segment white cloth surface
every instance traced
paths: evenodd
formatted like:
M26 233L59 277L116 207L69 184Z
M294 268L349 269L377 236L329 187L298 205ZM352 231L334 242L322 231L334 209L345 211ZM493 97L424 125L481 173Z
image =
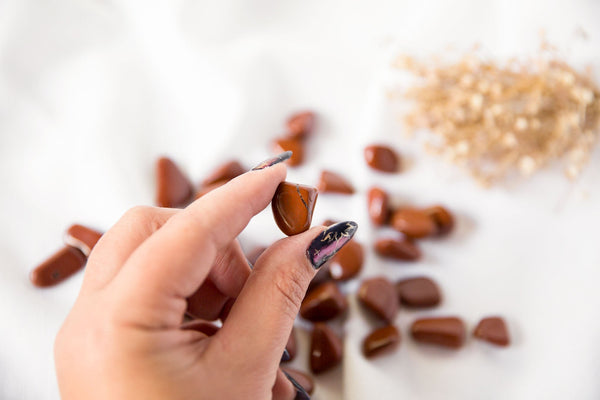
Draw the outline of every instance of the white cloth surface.
M571 184L556 171L547 171L524 183L484 190L458 171L425 154L417 144L402 137L395 112L386 101L386 89L395 76L388 68L390 56L398 49L415 54L440 53L448 43L465 48L478 41L491 56L524 55L538 49L540 28L579 66L593 61L598 72L600 3L593 1L465 1L451 2L306 0L301 2L269 1L145 1L5 0L0 3L0 211L3 228L0 232L0 399L58 399L52 356L53 338L76 297L82 273L51 289L37 290L28 281L29 270L61 246L62 231L74 221L107 230L128 207L153 203L153 162L160 153L172 156L197 181L222 159L240 158L248 167L269 156L269 141L281 132L285 114L307 106L320 112L320 124L309 144L306 165L288 172L289 180L316 184L320 168L331 168L349 177L359 190L355 197L320 196L314 220L352 218L360 223L357 239L369 246L377 235L365 217L365 191L372 183L380 183L401 201L425 205L442 202L458 214L458 229L449 239L423 242L424 260L412 265L398 265L376 259L370 251L362 276L385 274L393 279L422 274L436 278L445 296L441 308L424 312L401 311L397 321L404 338L398 353L370 362L360 355L360 344L370 327L350 295L352 308L346 326L344 367L318 378L315 399L600 399L600 320L596 318L600 304L600 257L595 230L600 213L600 151L596 153L581 179ZM460 351L448 351L415 345L406 334L410 322L419 315L451 315L464 316L470 330L482 315L505 315L515 343L508 349L495 349L472 340ZM385 177L366 170L361 147L374 140L392 143L412 162L404 174ZM254 220L240 238L245 246L270 243L281 236L267 210ZM589 42L578 41L574 32L581 27L589 34ZM300 354L308 353L306 334L300 336ZM357 287L357 280L343 288L350 293ZM306 368L305 358L293 363Z

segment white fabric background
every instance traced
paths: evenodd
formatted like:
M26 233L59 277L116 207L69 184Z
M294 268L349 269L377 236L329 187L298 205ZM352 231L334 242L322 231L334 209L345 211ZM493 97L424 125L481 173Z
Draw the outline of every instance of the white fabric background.
M583 177L572 185L555 172L544 173L527 183L484 190L454 169L424 154L417 145L403 138L385 96L385 87L395 76L388 69L389 55L398 49L416 54L432 54L453 43L463 48L480 41L488 54L501 56L534 52L540 28L578 65L594 62L598 72L600 3L593 1L370 1L306 0L301 2L269 1L150 1L0 0L0 255L0 399L57 399L52 357L52 339L78 293L81 274L50 290L34 289L28 281L29 270L60 246L63 230L73 221L107 229L129 206L153 203L153 162L159 154L170 154L197 181L221 159L241 158L249 167L269 155L269 140L282 131L283 117L302 106L316 109L322 116L316 136L310 141L307 165L289 172L289 180L315 184L321 167L343 171L360 190L353 198L321 195L314 221L327 217L356 219L360 225L357 238L368 245L376 237L365 216L364 192L374 181L385 186L401 200L425 205L442 201L458 214L458 229L450 239L424 242L425 260L413 265L394 265L369 255L363 277L383 273L393 278L423 274L436 278L445 297L440 309L418 313L401 310L397 322L405 337L398 353L368 363L359 353L360 342L370 327L351 296L352 309L346 327L344 367L319 379L315 399L350 399L596 399L600 397L599 293L600 263L596 230L600 213L600 154L598 150ZM506 315L515 344L507 349L494 349L471 340L458 352L415 346L408 337L407 328L416 315L463 315L471 330L480 317L490 313ZM404 174L385 178L366 170L362 161L361 146L374 140L394 143L412 163ZM245 246L267 244L281 236L267 211L256 218L241 237ZM590 34L587 44L576 40L574 33L579 26ZM306 335L300 335L301 354L307 352ZM357 282L344 288L351 293ZM304 358L294 365L307 366Z

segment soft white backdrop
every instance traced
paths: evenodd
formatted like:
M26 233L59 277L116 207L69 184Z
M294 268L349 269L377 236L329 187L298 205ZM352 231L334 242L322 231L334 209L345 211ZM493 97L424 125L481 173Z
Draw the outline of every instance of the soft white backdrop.
M600 155L598 151L583 177L572 185L555 172L543 173L528 183L483 190L457 171L424 154L417 145L401 137L395 114L385 99L385 89L395 75L388 70L389 56L397 50L429 55L452 43L464 48L478 41L489 55L529 54L538 48L540 28L578 65L593 62L598 72L600 3L593 1L344 1L332 0L278 1L0 0L0 252L0 399L57 399L52 358L52 339L77 294L81 273L53 289L35 290L28 281L28 271L60 246L63 231L72 221L107 229L129 206L153 203L153 162L159 154L170 154L197 181L221 159L238 158L250 166L269 155L269 140L281 132L284 115L299 108L310 107L321 113L320 125L309 146L307 165L289 172L289 180L315 184L321 167L336 169L352 179L360 192L352 198L321 195L314 220L354 217L360 224L358 239L367 245L376 237L365 216L364 191L375 181L403 200L423 205L442 201L458 213L458 229L450 239L423 243L424 261L408 266L383 262L369 254L363 277L383 273L395 279L424 273L437 279L444 293L444 304L437 310L419 313L402 310L397 321L405 338L396 354L367 363L358 349L370 326L351 297L352 309L346 327L344 367L319 379L315 399L381 399L596 399L600 397L599 294L600 262L596 230L600 216ZM463 316L471 329L478 319L489 312L507 316L515 346L500 350L471 341L458 353L415 346L405 332L416 315L455 314ZM369 141L386 141L398 146L412 164L403 175L383 177L365 170L361 156L361 147ZM258 217L241 237L245 246L267 244L281 236L267 211ZM590 35L586 43L576 38L579 27ZM301 355L307 352L306 334L300 334ZM306 359L298 359L294 365L306 367ZM357 282L343 288L351 293Z

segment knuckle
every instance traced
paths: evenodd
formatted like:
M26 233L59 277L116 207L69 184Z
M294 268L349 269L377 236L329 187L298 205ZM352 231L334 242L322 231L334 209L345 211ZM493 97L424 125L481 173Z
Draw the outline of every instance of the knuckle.
M139 205L131 208L125 213L123 219L129 221L135 221L144 220L153 213L155 207Z
M164 225L165 221L165 219L161 217L158 213L154 212L150 212L146 217L145 222L147 226L149 232L154 232L156 231Z
M135 224L144 226L148 232L154 232L160 228L165 223L166 219L161 210L164 209L150 206L139 205L131 208L126 212L123 218L123 221L128 224Z

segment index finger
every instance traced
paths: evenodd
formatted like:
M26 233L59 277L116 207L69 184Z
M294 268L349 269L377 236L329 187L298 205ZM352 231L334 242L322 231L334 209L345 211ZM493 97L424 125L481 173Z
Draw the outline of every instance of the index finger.
M114 283L125 287L118 293L126 293L128 308L132 317L144 325L159 326L178 326L185 309L185 299L193 294L207 277L218 251L233 241L246 226L252 217L264 209L270 202L279 183L285 179L287 169L282 164L259 170L247 172L197 200L181 212L174 216L132 253ZM166 312L156 312L164 309L166 305L172 305Z

